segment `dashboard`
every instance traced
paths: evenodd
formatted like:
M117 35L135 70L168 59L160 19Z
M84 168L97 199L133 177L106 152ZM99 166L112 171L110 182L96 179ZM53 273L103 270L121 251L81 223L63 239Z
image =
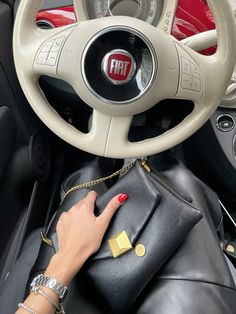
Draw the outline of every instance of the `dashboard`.
M153 25L157 25L161 15L163 8L163 4L164 0L152 0L148 1L144 0L101 0L95 1L91 0L87 0L86 3L87 13L90 19L111 16L115 16L119 15L126 16L131 16L142 20L148 23Z
M97 18L114 15L126 15L138 18L147 22L155 26L159 23L164 31L171 34L180 41L193 35L210 30L215 29L214 19L205 0L149 0L151 1L143 0L82 0L78 2L78 15L80 20ZM57 27L74 23L77 21L75 11L72 0L55 0L57 1L45 0L43 5L37 16L37 22L40 27L48 28ZM209 48L202 53L206 54L210 54L214 53L215 49Z

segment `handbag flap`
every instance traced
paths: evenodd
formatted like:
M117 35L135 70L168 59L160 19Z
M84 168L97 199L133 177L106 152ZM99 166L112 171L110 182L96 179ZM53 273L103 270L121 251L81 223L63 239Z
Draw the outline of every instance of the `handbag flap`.
M133 246L147 223L160 202L161 196L151 181L147 173L146 174L139 162L136 162L133 168L127 173L121 177L117 183L113 185L110 189L97 199L95 214L100 215L110 200L115 196L122 193L127 193L129 196L128 200L120 207L113 218L105 235L99 251L93 256L93 260L108 258L113 257L108 241L111 238L125 230L130 241Z

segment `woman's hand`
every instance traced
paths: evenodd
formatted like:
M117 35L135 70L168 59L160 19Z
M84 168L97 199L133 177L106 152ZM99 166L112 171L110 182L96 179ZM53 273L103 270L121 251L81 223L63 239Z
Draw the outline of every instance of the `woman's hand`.
M53 257L45 274L47 276L53 277L66 285L75 275L80 269L89 256L96 252L99 248L103 237L112 217L120 206L127 200L128 196L125 194L121 194L115 197L109 202L101 215L97 217L94 214L94 208L97 195L95 191L90 191L86 197L68 211L63 213L60 218L57 225L58 246L59 250Z
M97 195L96 192L92 191L76 205L67 212L62 214L58 222L57 227L58 244L59 248L58 252L52 258L44 275L50 277L54 278L62 284L67 285L73 278L80 269L89 256L94 253L99 249L103 237L111 219L117 210L127 199L129 195L121 194L113 198L107 205L102 214L98 218L94 214L94 208ZM50 314L55 313L55 306L40 294L31 293L25 301L23 306L38 313ZM43 286L40 289L58 304L58 295L47 287ZM27 311L21 307L17 311L16 313L22 314Z

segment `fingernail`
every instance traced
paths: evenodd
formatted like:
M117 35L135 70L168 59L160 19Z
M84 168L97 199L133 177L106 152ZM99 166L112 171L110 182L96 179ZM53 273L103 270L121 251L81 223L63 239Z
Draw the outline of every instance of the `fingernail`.
M128 195L126 194L120 194L118 197L118 199L120 203L124 203L128 198Z

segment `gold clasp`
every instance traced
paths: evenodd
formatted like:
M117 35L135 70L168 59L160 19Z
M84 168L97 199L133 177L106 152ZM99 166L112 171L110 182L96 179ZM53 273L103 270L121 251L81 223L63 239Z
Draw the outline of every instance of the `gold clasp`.
M126 232L127 231L123 231L121 232L115 236L109 239L108 242L114 258L118 257L127 252L133 248Z
M48 245L52 247L53 247L53 243L52 240L47 237L43 231L41 232L40 233L40 234L42 241L43 242Z

